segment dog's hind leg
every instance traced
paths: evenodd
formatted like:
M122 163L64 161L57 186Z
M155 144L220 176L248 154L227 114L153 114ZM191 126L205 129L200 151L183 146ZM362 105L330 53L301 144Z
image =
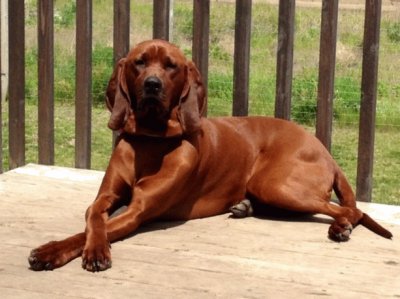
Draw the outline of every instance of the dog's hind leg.
M233 206L229 209L232 214L232 217L235 218L243 218L248 217L253 215L253 207L251 202L249 199L245 198L237 204Z
M282 174L282 169L273 169L269 166L268 170L262 169L254 174L248 183L247 188L248 193L262 203L271 206L290 211L299 212L309 214L325 214L335 219L330 227L328 233L330 239L337 241L347 241L354 226L358 224L364 214L349 202L344 206L340 206L330 202L333 179L326 176L313 177L305 175L301 177L297 175L293 168Z
M351 187L341 169L338 166L337 168L333 185L333 188L339 200L341 206L356 209L356 198L353 192ZM362 225L379 235L385 238L391 239L393 234L384 228L375 221L367 214L363 213L362 217L361 217L357 223Z

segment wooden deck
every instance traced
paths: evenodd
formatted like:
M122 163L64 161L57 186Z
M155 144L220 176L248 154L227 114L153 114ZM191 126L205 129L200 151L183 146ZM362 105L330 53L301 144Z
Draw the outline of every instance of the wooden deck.
M0 298L267 298L313 298L318 297L345 298L400 298L400 207L359 203L363 210L387 226L396 237L391 241L377 236L360 226L353 233L350 242L338 244L327 239L328 219L323 217L279 220L265 220L253 218L238 220L230 218L226 215L181 223L159 223L148 226L132 237L112 245L113 266L110 270L99 273L90 273L81 269L79 258L62 268L47 272L35 272L28 269L27 258L31 249L49 240L60 239L84 229L84 212L95 196L102 177L102 172L33 165L28 165L0 175L0 259Z

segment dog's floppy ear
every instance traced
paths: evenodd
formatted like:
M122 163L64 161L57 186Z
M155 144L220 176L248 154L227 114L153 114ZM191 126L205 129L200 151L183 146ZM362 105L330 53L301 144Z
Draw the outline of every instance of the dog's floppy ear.
M187 77L185 85L180 100L178 108L178 117L184 133L189 134L198 131L200 128L200 120L202 115L205 108L206 98L206 92L202 80L200 72L192 61L187 61Z
M111 112L110 119L108 123L108 127L113 130L118 130L122 128L127 120L129 115L131 111L130 106L131 102L125 76L125 63L126 59L122 57L117 64L109 81L108 86L106 92L106 103L107 107Z

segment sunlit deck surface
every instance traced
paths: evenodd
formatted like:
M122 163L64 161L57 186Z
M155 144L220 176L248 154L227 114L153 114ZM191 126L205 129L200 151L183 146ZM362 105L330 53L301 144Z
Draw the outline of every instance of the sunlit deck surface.
M361 208L393 232L394 240L386 240L361 227L354 229L350 242L338 244L327 239L327 234L329 219L322 216L279 220L250 218L240 220L229 218L229 214L182 223L159 223L148 225L132 237L112 245L113 267L106 272L90 273L82 270L79 258L57 270L46 272L29 271L27 258L31 249L47 241L60 239L84 230L84 214L88 205L93 201L104 173L96 171L44 166L31 164L0 175L0 250L0 298L311 298L320 297L343 298L400 298L400 207L360 203Z

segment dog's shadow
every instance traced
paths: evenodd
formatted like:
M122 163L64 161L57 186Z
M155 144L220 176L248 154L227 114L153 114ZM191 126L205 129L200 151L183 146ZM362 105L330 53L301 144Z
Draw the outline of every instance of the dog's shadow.
M184 221L167 221L158 220L142 224L138 229L131 233L123 239L128 239L134 236L144 233L146 233L159 230L165 230L173 228L181 225L187 222L186 220ZM117 216L127 210L127 205L123 205L113 212L110 216L110 218L116 217Z
M298 212L282 209L276 207L264 205L260 205L254 202L252 202L253 207L254 211L253 217L260 219L272 221L295 222L303 222L331 224L334 220L327 216L319 214L313 214ZM234 218L233 215L229 217Z
M255 209L254 215L248 217L253 217L259 219L270 221L290 222L297 223L302 222L330 224L334 221L326 216L318 214L308 214L280 209L275 207L265 206L256 206ZM178 221L167 221L160 220L151 222L142 225L136 230L123 239L128 239L137 235L150 232L161 230L165 230L174 228L184 224L190 220ZM110 217L114 217L120 214L126 210L127 206L122 206L113 213ZM234 219L239 221L243 218L237 218L227 212L226 216L230 219Z

